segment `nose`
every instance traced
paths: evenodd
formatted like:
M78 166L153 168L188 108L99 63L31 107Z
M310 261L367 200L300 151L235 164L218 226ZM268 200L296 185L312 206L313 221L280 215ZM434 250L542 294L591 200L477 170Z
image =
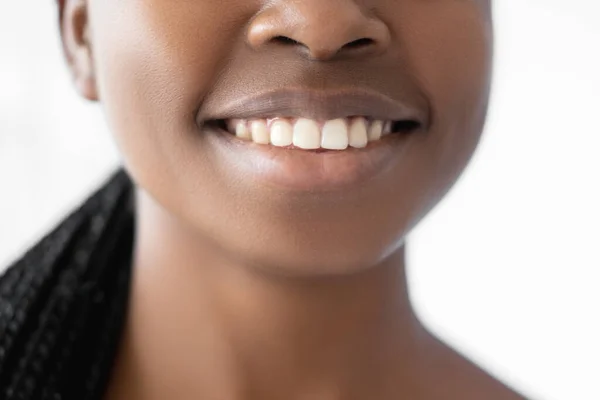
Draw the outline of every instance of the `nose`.
M311 59L324 61L344 57L358 57L371 56L383 53L389 45L390 39L390 32L386 24L381 20L360 7L355 0L295 0L289 1L281 0L272 3L270 7L265 8L252 20L247 33L247 42L254 48L259 50L269 46L280 45L292 46L302 51Z

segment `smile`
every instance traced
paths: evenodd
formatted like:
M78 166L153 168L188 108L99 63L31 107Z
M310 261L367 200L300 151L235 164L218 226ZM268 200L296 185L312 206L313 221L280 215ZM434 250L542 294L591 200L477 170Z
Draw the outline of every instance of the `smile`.
M427 110L416 101L409 99L398 100L372 91L328 91L285 90L265 93L248 97L239 96L235 101L217 104L208 103L198 117L203 138L210 148L217 165L245 181L288 190L316 192L335 190L359 190L362 185L383 174L396 174L413 146L417 146L427 132L429 124Z
M410 120L398 121L387 121L364 117L351 117L322 121L305 118L293 118L275 117L277 118L231 119L216 121L217 125L231 134L242 140L289 149L312 150L328 150L341 151L350 148L359 149L367 147L369 143L381 140L387 135L394 133L405 133L417 127L418 123Z

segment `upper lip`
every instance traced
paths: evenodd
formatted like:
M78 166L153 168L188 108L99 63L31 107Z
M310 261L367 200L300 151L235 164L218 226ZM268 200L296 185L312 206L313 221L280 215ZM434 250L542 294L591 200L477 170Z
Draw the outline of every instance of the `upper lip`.
M247 119L260 118L293 117L308 118L316 120L329 120L354 116L362 116L380 120L393 121L413 120L422 124L427 124L425 110L408 102L395 100L381 93L366 89L359 90L355 89L337 90L333 91L293 89L269 91L241 98L223 105L203 116L201 120Z

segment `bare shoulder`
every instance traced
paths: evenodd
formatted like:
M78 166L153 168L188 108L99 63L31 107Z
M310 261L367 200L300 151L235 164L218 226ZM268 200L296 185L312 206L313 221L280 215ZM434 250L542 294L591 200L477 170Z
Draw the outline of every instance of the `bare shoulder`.
M423 391L427 393L426 399L447 400L528 400L524 396L507 386L463 355L458 352L431 333L427 332L426 344L421 350L423 371L421 385Z

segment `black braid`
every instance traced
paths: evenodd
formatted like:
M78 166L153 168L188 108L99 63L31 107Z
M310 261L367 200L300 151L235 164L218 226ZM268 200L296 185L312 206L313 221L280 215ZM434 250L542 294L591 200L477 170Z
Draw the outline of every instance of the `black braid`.
M132 184L124 171L119 171L57 228L43 239L20 260L10 267L0 279L0 398L25 400L52 399L100 400L109 377L125 319L129 291L133 229Z

